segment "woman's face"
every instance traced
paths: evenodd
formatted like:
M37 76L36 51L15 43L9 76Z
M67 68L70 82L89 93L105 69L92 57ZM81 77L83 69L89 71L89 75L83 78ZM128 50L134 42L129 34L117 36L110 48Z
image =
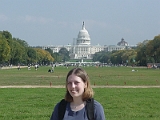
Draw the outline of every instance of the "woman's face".
M84 89L86 86L86 85L81 78L73 74L72 74L68 77L67 82L67 89L72 97L74 98L78 97L82 97L84 90Z

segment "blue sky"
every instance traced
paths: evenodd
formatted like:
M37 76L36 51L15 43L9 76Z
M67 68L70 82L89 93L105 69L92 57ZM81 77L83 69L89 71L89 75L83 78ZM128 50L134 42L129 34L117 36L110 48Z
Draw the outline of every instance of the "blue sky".
M30 46L45 45L63 45L72 44L74 38L77 38L79 31L82 27L82 22L85 21L85 26L88 31L90 35L92 45L100 44L101 45L116 45L122 38L131 45L135 45L140 42L153 39L156 35L160 34L160 0L1 0L0 5L0 31L4 30L9 31L12 35L12 37L19 38L26 41Z

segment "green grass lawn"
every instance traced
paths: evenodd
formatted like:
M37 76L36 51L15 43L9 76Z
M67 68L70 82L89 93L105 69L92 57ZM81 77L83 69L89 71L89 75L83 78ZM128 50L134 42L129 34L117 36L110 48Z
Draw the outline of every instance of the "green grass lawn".
M159 120L160 116L160 107L159 109L160 101L160 88L94 88L95 94L94 98L102 104L104 108L106 117L109 120ZM65 92L65 88L0 88L0 120L47 120L49 119L55 105L55 104L63 98ZM126 85L137 86L141 85L156 86L160 86L160 70L141 68L119 67L85 67L84 69L86 70L90 78L91 84L100 85L121 85L128 86ZM13 85L49 85L51 81L53 85L64 85L66 76L71 67L67 68L63 67L56 67L54 73L49 73L47 72L50 67L40 67L36 72L33 67L30 71L26 68L20 69L22 70L12 69L0 70L0 86ZM132 73L132 68L136 70ZM126 84L123 83L126 82Z
M121 67L98 67L100 68L94 67L85 67L84 69L86 70L90 78L91 84L100 85L137 85L135 86L142 85L160 85L160 79L159 81L160 75L160 71L158 68L157 70L153 69L141 68ZM52 67L41 67L37 70L39 71L35 71L33 67L31 70L27 70L27 68L24 68L20 70L14 69L0 70L0 85L49 85L51 81L53 85L64 85L65 83L66 76L68 72L72 67L69 67L68 69L65 67L56 67L54 73L48 73L48 69ZM136 71L132 72L132 70L133 69Z
M159 120L160 116L160 107L159 109L160 101L160 89L158 88L137 88L139 89L129 88L126 89L122 88L94 88L95 94L94 98L102 104L104 108L105 112L106 118L110 120ZM6 88L4 89L0 89L1 96L0 99L0 120L48 120L50 117L54 107L56 103L60 101L63 97L66 89L60 88L9 88L11 89Z

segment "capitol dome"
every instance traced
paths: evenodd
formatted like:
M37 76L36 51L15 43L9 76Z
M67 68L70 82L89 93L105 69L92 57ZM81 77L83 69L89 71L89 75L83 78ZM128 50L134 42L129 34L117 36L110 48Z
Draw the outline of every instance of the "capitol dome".
M123 37L120 42L117 43L118 46L129 46L129 44L125 41L124 41Z
M90 36L88 32L85 28L85 26L84 21L82 27L82 28L79 32L77 40L77 45L90 45Z

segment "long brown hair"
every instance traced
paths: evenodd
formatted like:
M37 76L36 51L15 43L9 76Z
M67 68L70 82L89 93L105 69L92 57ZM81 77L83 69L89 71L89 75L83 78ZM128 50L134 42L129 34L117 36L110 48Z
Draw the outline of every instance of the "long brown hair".
M70 70L67 75L66 80L66 89L65 100L69 102L72 102L73 100L73 99L69 92L67 88L68 77L72 74L73 74L81 78L82 80L87 86L84 91L83 95L82 96L82 100L84 101L88 99L93 97L94 93L92 87L91 89L90 81L88 75L85 70L84 70L81 68L74 68Z

